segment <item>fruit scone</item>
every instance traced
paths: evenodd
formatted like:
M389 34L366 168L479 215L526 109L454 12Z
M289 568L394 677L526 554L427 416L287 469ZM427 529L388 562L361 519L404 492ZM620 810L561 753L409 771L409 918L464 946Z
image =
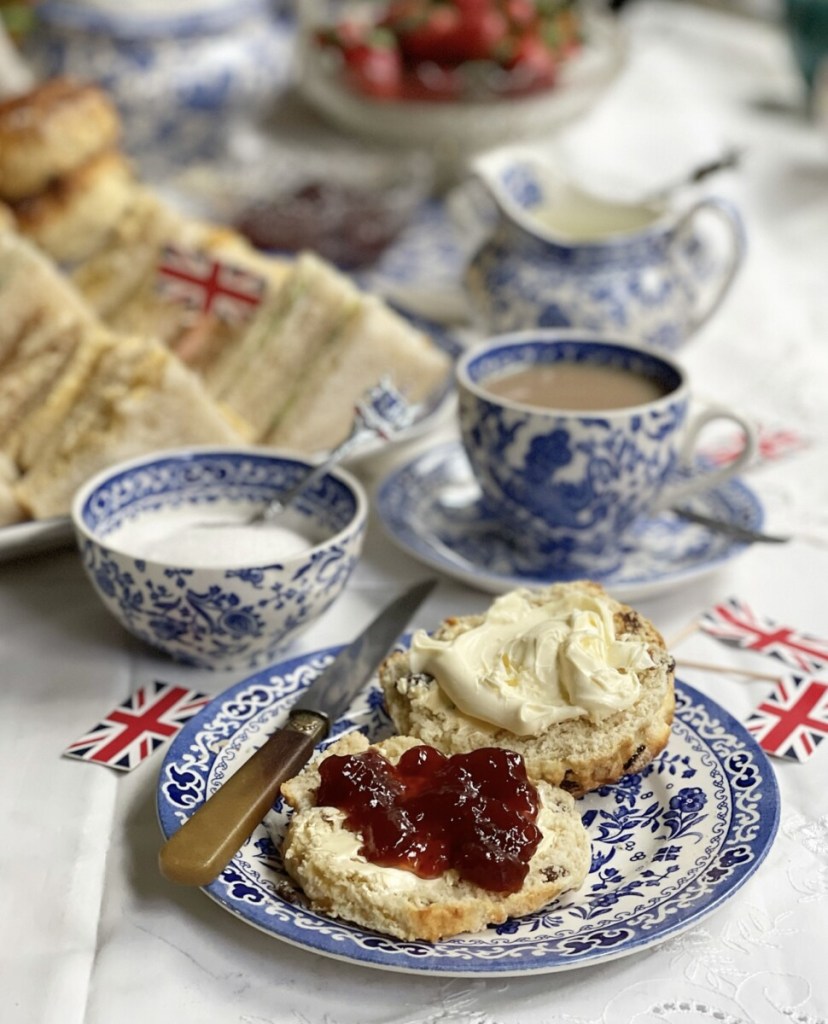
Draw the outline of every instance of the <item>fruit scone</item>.
M674 711L674 662L655 626L634 609L614 599L595 582L578 581L534 589L516 589L495 599L485 614L447 618L432 635L417 630L407 651L393 653L381 666L379 675L387 709L398 731L451 754L492 746L514 750L523 755L529 775L560 786L577 796L641 770L668 743Z
M284 865L317 911L407 940L435 941L538 910L563 893L581 886L590 866L590 843L573 798L560 788L528 780L521 756L503 749L484 749L450 758L410 737L396 736L371 746L360 732L344 736L281 788L293 811L283 845Z

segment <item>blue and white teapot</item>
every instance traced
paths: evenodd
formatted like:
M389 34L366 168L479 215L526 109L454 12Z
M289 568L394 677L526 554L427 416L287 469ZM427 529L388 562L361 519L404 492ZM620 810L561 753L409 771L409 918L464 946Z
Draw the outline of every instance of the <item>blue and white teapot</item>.
M483 154L472 163L473 184L482 183L488 196L489 218L482 245L471 255L463 280L474 318L485 332L496 333L539 327L572 327L620 333L662 350L675 350L705 322L723 301L744 259L745 243L742 219L732 203L717 197L705 197L678 211L668 199L629 203L613 202L584 191L559 174L546 157L528 149L510 146ZM703 217L717 218L719 225L700 223Z

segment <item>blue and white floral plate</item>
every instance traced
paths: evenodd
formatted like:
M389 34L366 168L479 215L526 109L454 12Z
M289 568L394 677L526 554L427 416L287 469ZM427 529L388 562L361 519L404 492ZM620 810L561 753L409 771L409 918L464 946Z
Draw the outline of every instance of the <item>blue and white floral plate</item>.
M774 841L779 815L779 792L768 760L748 732L723 709L687 685L678 682L676 716L669 747L641 773L588 795L579 802L592 845L592 867L583 886L534 914L440 942L402 941L313 912L283 868L279 852L289 813L280 799L217 880L204 891L241 920L301 948L356 964L425 975L490 977L552 972L594 964L643 950L690 928L733 896L758 868ZM183 728L170 747L161 770L157 793L158 818L165 836L171 835L264 740L273 728L283 723L295 698L332 659L340 648L330 648L291 659L254 675L221 694ZM369 685L334 730L334 735L360 728L372 742L393 733L376 681Z
M499 533L495 522L483 515L477 500L479 492L460 442L446 442L423 451L389 473L376 489L375 508L389 536L413 557L480 590L498 594L520 586L538 586L562 579L553 567L544 568L543 557L529 546L520 548ZM610 573L593 572L589 575L621 600L639 600L668 590L715 570L745 550L748 544L698 526L667 511L638 521L625 540L623 567ZM763 525L764 513L757 496L740 480L732 479L689 501L694 511L756 531Z

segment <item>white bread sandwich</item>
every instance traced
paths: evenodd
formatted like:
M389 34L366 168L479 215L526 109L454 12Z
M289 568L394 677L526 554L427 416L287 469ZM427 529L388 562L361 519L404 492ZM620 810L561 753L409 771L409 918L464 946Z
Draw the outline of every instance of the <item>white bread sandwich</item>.
M0 229L0 449L16 460L21 431L28 416L40 410L54 389L75 363L86 360L86 341L94 331L95 322L90 312L60 273L37 249L15 233Z
M18 233L0 229L0 450L19 477L5 479L18 506L35 519L67 513L73 492L86 476L117 460L158 448L199 443L238 443L246 439L242 431L208 395L201 380L155 339L118 335L99 321L52 262Z
M52 420L51 430L41 430L35 458L16 484L15 493L22 506L36 519L68 513L75 490L85 479L112 463L158 449L204 443L233 444L244 440L206 393L200 380L159 342L149 338L120 336L109 333L109 343L102 346L82 390L65 414Z
M447 618L431 637L422 630L414 634L409 651L394 653L382 664L379 675L387 708L397 730L450 754L491 746L503 747L522 754L530 776L560 786L577 796L641 770L668 743L674 711L674 662L656 628L635 610L615 600L596 583L580 581L533 590L519 589L496 598L485 614Z
M153 281L159 253L167 240L179 230L180 217L151 189L138 185L133 191L130 202L99 249L77 265L66 269L70 280L96 314L111 326L117 328L117 319L145 283L150 282L145 293L154 304ZM144 314L146 323L156 319L150 310ZM161 332L156 329L156 336L161 337Z
M58 79L0 107L0 202L6 201L17 228L58 265L77 290L65 306L82 304L116 333L156 338L199 376L208 394L226 410L248 441L285 446L305 455L328 451L347 435L358 398L386 375L414 405L446 386L451 369L449 357L430 338L377 298L370 297L328 262L307 251L290 260L259 252L235 230L176 210L137 178L117 147L120 131L116 111L100 87ZM209 284L202 289L205 303L181 301L181 291L171 292L169 254L207 267L206 277L192 281L191 298L205 281L231 278L256 295L242 315L224 315L208 302ZM0 319L7 303L12 309L7 329L18 338L38 324L21 321L14 298L0 292ZM25 170L32 159L38 166L28 175ZM59 289L59 304L68 290Z
M361 733L349 733L281 788L293 811L283 846L284 865L316 910L401 939L434 941L537 911L565 892L580 887L590 866L590 843L573 798L561 789L527 780L519 757L499 751L474 759L466 756L456 775L444 775L442 763L424 791L397 796L390 805L380 782L388 764L399 768L413 758L418 766L437 755L410 737L395 737L371 746ZM342 791L341 774L356 774L359 780L356 795L365 824L355 822L353 814L329 797ZM401 865L397 856L385 854L381 839L386 827L377 820L377 813L389 821L416 823L393 836L396 851L405 850ZM372 799L365 790L367 772L379 770L380 787Z
M82 298L60 273L53 263L15 231L0 225L0 370L30 331L47 321L54 325L59 321L67 324L83 321L92 323L94 316Z
M355 313L344 321L312 361L308 361L289 398L277 412L264 436L266 443L311 452L332 448L347 435L353 419L354 407L366 389L387 375L412 406L423 402L444 386L451 372L451 360L428 336L401 317L376 296L362 296Z
M265 294L279 287L287 272L286 261L263 257L232 230L179 213L145 189L111 241L91 259L73 271L73 282L114 329L130 333L150 333L175 350L184 348L195 322L203 329L205 322L162 288L161 268L169 248L243 271L261 281ZM204 346L210 357L195 347L187 361L196 368L210 366L215 353L240 341L249 321L226 322L215 316L210 322Z
M218 399L251 423L257 438L264 438L294 392L295 388L329 342L356 313L362 300L362 294L348 278L311 253L301 253L274 299L259 313L232 354L214 374L208 374L209 388Z

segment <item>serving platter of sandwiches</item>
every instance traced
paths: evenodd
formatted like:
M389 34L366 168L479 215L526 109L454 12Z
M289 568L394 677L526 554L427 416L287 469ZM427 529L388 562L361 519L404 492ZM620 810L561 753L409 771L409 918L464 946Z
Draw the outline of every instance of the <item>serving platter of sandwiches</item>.
M458 347L442 333L427 330L360 286L329 262L309 250L288 258L257 250L234 229L183 213L139 177L120 148L120 122L109 96L97 85L63 78L41 82L28 92L0 102L0 557L69 537L67 514L75 490L85 478L107 465L154 449L204 443L247 443L288 449L310 456L321 455L348 435L357 398L386 375L417 410L412 431L425 429L451 398L451 369Z

